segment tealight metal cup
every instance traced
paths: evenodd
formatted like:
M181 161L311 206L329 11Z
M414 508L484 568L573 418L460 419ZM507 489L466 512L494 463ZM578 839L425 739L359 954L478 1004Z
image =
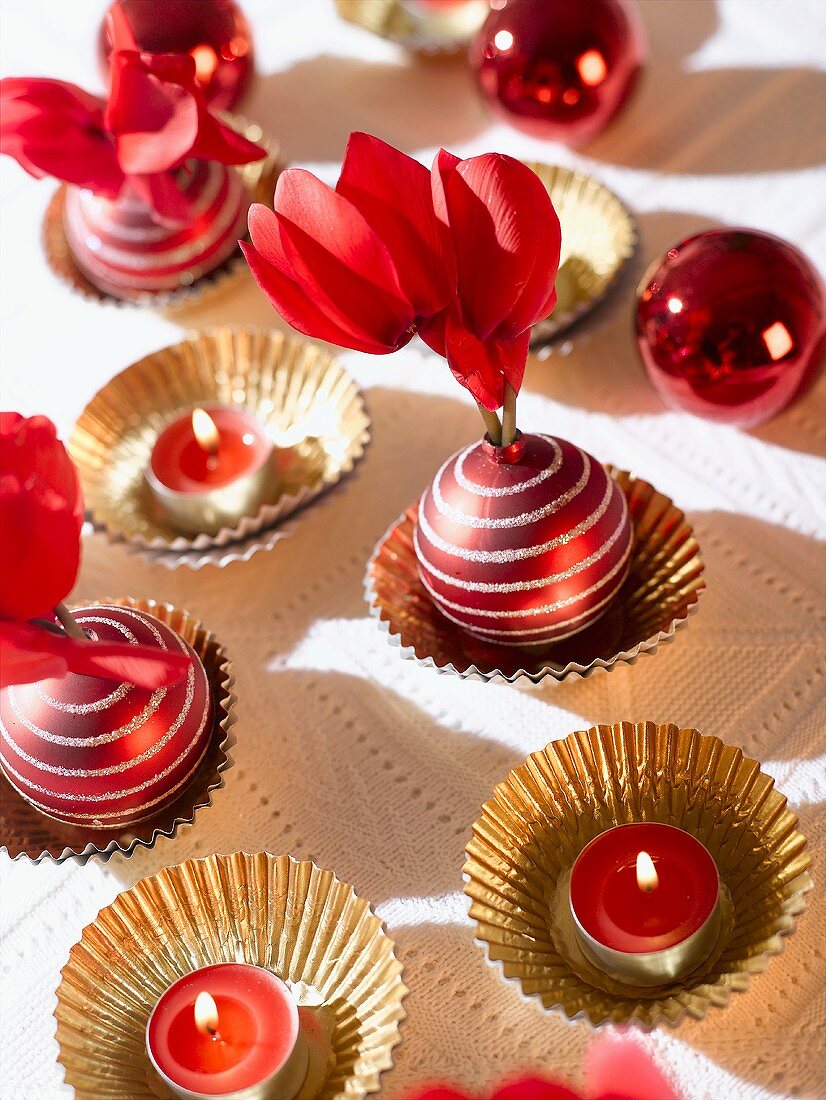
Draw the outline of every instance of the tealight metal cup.
M171 488L158 479L148 462L145 468L144 476L158 511L166 523L181 533L193 535L202 534L215 535L224 528L234 528L243 516L254 516L263 505L274 500L278 494L279 481L273 448L262 465L240 476L224 486L207 489L201 492L183 492Z

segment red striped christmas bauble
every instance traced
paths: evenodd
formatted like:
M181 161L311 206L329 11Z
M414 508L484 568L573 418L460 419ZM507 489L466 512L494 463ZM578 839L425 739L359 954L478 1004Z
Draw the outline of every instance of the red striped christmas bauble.
M117 200L108 200L77 188L67 188L64 216L66 238L78 267L96 288L122 299L131 299L147 293L173 292L189 285L223 264L236 250L238 239L244 236L251 197L236 170L214 162L192 162L180 169L182 190L187 193L192 209L187 224L173 228L156 224L151 209L127 188Z
M597 460L569 442L546 435L525 435L507 448L495 448L485 440L456 453L444 464L421 498L414 539L420 578L441 613L482 640L513 647L554 642L576 633L600 618L623 583L630 564L633 532L624 495Z
M131 685L71 673L64 677L0 690L0 765L11 784L39 810L63 822L93 828L117 828L154 815L176 799L194 774L204 756L211 738L212 708L209 685L203 665L189 645L169 627L145 612L113 606L98 606L77 611L74 616L87 632L103 641L143 644L185 653L193 659L187 676L175 685L152 692Z

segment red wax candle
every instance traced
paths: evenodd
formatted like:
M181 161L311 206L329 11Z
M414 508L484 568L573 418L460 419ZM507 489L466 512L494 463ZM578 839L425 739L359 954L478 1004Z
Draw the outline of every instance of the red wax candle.
M272 459L273 447L263 426L243 408L211 405L185 413L168 425L155 442L146 473L146 480L159 506L171 524L182 531L215 533L222 526L234 526L242 516L252 514L274 494L276 474Z
M270 458L272 447L261 425L244 409L221 406L207 406L180 417L167 426L157 439L152 451L150 467L156 479L168 488L180 493L202 493L205 489L220 488L262 467Z
M706 848L690 834L673 826L656 823L634 823L613 828L596 837L582 850L573 867L570 885L570 907L583 949L590 959L617 978L642 985L663 984L694 968L707 957L716 942L720 918L720 886L716 865Z
M291 992L274 974L255 965L231 963L204 967L177 980L161 997L151 1013L147 1027L147 1049L154 1067L178 1097L255 1097L277 1088L279 1096L288 1097L297 1093L306 1075L308 1056L306 1044L300 1036L298 1009Z

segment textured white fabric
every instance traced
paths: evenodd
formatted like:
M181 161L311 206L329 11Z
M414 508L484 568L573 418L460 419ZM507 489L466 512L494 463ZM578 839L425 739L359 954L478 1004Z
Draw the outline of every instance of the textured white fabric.
M0 1095L6 1100L63 1098L51 1017L59 971L85 924L122 889L165 865L217 851L265 849L316 858L374 900L398 944L411 992L401 1048L384 1093L395 1097L428 1078L451 1078L477 1088L526 1065L576 1077L592 1029L543 1012L487 968L466 916L460 874L469 825L494 784L531 750L593 722L645 718L699 726L759 757L799 811L820 882L798 931L749 992L699 1022L641 1037L690 1100L758 1100L826 1094L823 1058L826 912L820 870L826 850L824 699L824 560L826 468L821 457L825 384L767 426L745 433L665 411L646 383L631 337L632 275L604 308L545 361L532 361L520 403L521 427L553 431L651 480L691 514L707 563L708 590L688 630L657 656L586 682L531 691L461 682L402 661L367 615L360 585L372 544L451 452L479 434L477 413L440 361L413 348L391 358L345 357L367 393L375 437L365 460L346 485L289 525L293 535L246 563L194 573L153 568L98 536L88 537L77 596L150 595L190 608L218 632L237 661L239 704L237 763L215 805L175 840L102 867L1 862L3 943ZM337 21L328 0L244 0L254 24L262 74L246 109L282 138L285 154L333 179L350 128L368 129L427 160L440 142L463 154L492 149L584 167L601 175L639 214L643 245L636 272L681 234L717 221L757 226L788 237L826 267L824 147L826 5L820 0L656 0L642 3L654 53L638 96L618 124L581 156L488 123L462 64L411 62L392 47ZM39 222L53 185L35 182L5 160L2 165L2 407L50 414L65 433L94 390L129 362L180 337L182 326L276 322L252 283L173 320L143 312L97 308L73 297L50 277L39 250ZM2 74L52 74L95 87L91 42L103 0L1 0Z

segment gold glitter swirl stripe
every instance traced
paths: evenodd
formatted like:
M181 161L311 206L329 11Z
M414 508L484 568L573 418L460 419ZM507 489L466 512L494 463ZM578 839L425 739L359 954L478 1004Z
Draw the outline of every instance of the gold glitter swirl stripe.
M164 226L159 226L154 229L148 229L144 226L133 227L118 223L107 217L106 213L111 203L92 194L87 198L85 192L82 197L81 208L85 212L90 206L98 214L102 228L107 231L117 230L116 235L126 240L134 240L142 243L158 241L169 235L170 229ZM213 166L210 162L209 168L202 192L190 208L190 214L193 220L203 215L214 202L220 191L224 176L219 170L213 170ZM95 233L97 227L92 228L83 216L88 232ZM191 190L191 184L186 190Z
M96 260L126 268L130 276L135 272L163 269L188 262L196 255L200 256L216 244L237 221L243 196L243 189L239 179L235 176L230 178L226 199L220 211L210 227L209 237L190 241L175 248L146 255L122 250L100 241L100 249L90 250L91 256L86 258L86 263Z
M585 453L579 450L577 452L583 460L583 472L577 483L564 493L541 508L511 516L493 518L470 515L459 510L448 504L442 496L439 477L433 482L433 499L439 513L457 524L475 529L511 529L529 525L554 514L573 500L581 493L590 478L591 468L591 461Z
M160 802L164 801L188 783L200 766L210 746L208 739L196 762L183 778L162 794L134 808L93 814L78 813L67 815L66 819L56 818L56 820L66 820L70 822L89 821L110 821L116 818L125 823L138 820L135 815L148 816L146 811ZM7 774L7 779L19 794L39 810L49 816L53 816L56 812L53 808L45 805L32 798L13 782ZM86 801L92 800L89 796L84 796Z
M42 701L52 708L62 713L81 715L92 713L98 713L121 701L132 689L133 685L124 681L110 694L91 703L81 704L66 703L55 699L47 694L40 681L34 685L36 692ZM131 645L139 645L138 641L134 634L123 624L110 619L104 619L87 615L82 617L77 612L75 616L78 623L89 622L104 622L114 627L127 641ZM156 635L160 637L155 630Z
M182 709L162 737L156 741L141 754L105 768L93 769L71 769L48 764L32 756L20 747L0 717L0 732L17 755L39 771L66 777L88 778L118 774L143 763L158 753L177 733L190 711L194 697L195 685L195 667L191 664L187 677L186 695ZM75 739L73 744L82 750L89 743L81 739ZM192 741L183 754L193 745Z
M594 620L600 617L598 613L617 595L613 592L591 608L570 619L565 619L563 626L572 628L562 633L556 633L552 624L517 631L492 629L469 626L467 622L454 617L439 607L440 613L451 622L472 634L484 636L483 640L495 641L495 645L515 648L536 643L552 644L567 639L580 631L583 627L574 625L592 617ZM526 636L540 634L540 637L532 641ZM626 576L631 564L629 559Z
M4 771L13 775L25 786L40 793L59 800L74 800L86 802L106 802L131 796L149 787L163 779L180 765L202 734L210 710L206 705L199 726L191 741L177 758L162 771L154 774L142 783L131 788L117 791L97 794L81 792L60 792L38 785L16 771L0 751L0 760Z
M34 685L38 697L51 708L60 712L75 715L84 715L92 713L99 713L108 709L116 703L122 701L133 687L131 683L123 682L110 694L90 703L80 704L61 702L48 695L40 682Z
M155 713L166 694L167 688L156 689L143 709L126 724L118 729L90 738L67 737L44 730L30 721L19 709L14 687L9 687L9 701L16 718L26 729L47 742L72 747L90 748L113 742L136 731ZM75 617L78 624L93 623L108 625L127 638L130 645L139 645L137 638L125 625L105 616L78 612ZM160 648L167 652L168 647L162 635L153 624L123 608L123 613L134 619L151 632ZM175 635L178 646L185 655L189 656L188 650L179 637ZM17 747L0 719L0 729L12 744ZM71 713L86 713L86 711L71 711Z
M598 581L577 594L555 602L534 608L511 610L486 610L463 605L447 599L441 594L435 591L420 574L421 583L435 600L440 610L445 606L470 616L496 619L501 618L528 618L532 616L550 614L579 602L598 591L628 565L634 539L630 539L622 556L609 572ZM496 631L491 631L473 626L472 630L487 633L500 633ZM534 628L523 633L532 633L541 628ZM506 634L513 634L513 631L505 631Z
M474 582L455 578L443 572L430 562L420 546L418 531L414 532L414 543L419 560L431 574L448 585L466 591L501 594L539 589L568 579L588 568L605 556L617 541L627 523L627 509L623 509L623 513L615 530L599 549L567 570L532 580L511 582ZM629 543L634 536L629 524Z
M585 533L601 519L609 507L614 489L613 481L608 477L604 496L600 504L592 514L569 531L546 542L535 546L488 551L467 549L448 542L434 531L424 513L423 502L420 501L418 512L418 524L430 543L449 555L473 562L506 564L540 555L567 543Z
M563 457L562 450L554 438L544 434L539 437L544 439L551 444L554 450L554 457L550 465L533 477L517 484L499 487L492 487L484 486L470 480L464 473L464 464L466 457L480 444L472 444L459 454L454 471L455 481L465 490L477 496L499 498L518 494L533 489L558 472L562 463Z

